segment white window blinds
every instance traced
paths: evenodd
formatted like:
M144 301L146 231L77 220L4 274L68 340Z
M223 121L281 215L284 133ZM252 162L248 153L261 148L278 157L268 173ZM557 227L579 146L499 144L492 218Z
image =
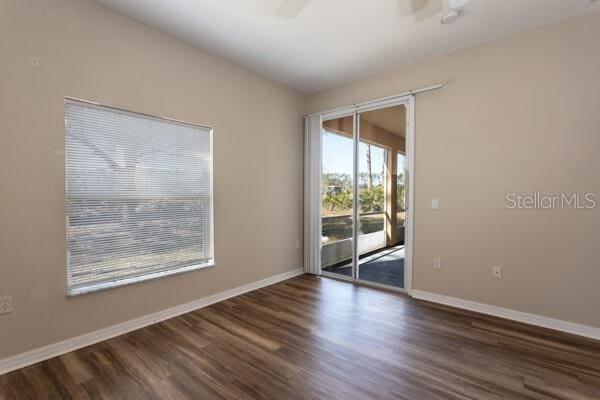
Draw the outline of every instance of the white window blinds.
M213 264L212 225L212 132L210 128L163 119L68 99L65 104L65 144L67 216L67 254L68 258L67 279L69 295L74 295L195 269Z

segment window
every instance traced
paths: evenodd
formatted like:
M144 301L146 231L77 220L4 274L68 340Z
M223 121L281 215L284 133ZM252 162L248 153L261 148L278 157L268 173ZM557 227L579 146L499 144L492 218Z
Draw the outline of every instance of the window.
M65 104L65 140L67 235L67 283L69 296L151 279L213 265L212 142L212 130L206 127L179 122L68 99Z

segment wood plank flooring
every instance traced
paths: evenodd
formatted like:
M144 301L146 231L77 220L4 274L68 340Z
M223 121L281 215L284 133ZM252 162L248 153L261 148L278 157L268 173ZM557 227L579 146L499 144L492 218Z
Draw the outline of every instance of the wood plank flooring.
M342 399L346 400L383 399L435 400L440 399L537 399L600 399L600 343L525 325L411 299L400 295L329 279L303 275L211 306L5 375L0 377L0 399L127 399Z

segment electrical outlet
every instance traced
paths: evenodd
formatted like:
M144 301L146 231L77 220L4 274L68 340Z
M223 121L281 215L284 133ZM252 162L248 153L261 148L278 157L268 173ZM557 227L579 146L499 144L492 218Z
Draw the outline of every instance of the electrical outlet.
M440 209L439 208L439 199L435 198L434 197L431 201L431 209L436 210Z
M441 259L437 258L434 258L433 267L435 269L439 269L437 270L441 269Z
M492 269L492 274L493 278L497 279L501 279L502 277L502 267L500 266L493 266Z
M0 297L0 314L2 314L9 313L13 311L12 301L12 297L10 296L3 296L5 297Z

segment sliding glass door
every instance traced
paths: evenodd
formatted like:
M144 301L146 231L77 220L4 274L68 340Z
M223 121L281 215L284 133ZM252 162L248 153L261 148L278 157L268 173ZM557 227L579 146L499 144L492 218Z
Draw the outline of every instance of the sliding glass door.
M353 115L323 121L321 135L321 141L322 147L321 158L321 266L323 273L330 274L343 278L353 279L354 230L355 226L354 221L354 134Z
M394 156L406 148L406 106L400 105L361 112L357 115L359 148L357 163L359 172L357 206L360 212L357 241L358 245L357 279L369 283L404 289L404 248L398 241L399 226L404 220L398 218L398 177L404 174L403 167Z
M399 151L396 156L397 173L396 176L396 237L395 244L404 245L405 237L406 209L406 178L407 169L405 152Z
M404 260L411 255L405 251L407 210L408 161L405 155L409 150L408 133L409 108L412 98L404 98L376 106L362 107L356 106L353 110L321 115L319 139L319 188L318 223L319 237L313 239L320 242L319 255L320 271L323 275L405 290L408 278Z

